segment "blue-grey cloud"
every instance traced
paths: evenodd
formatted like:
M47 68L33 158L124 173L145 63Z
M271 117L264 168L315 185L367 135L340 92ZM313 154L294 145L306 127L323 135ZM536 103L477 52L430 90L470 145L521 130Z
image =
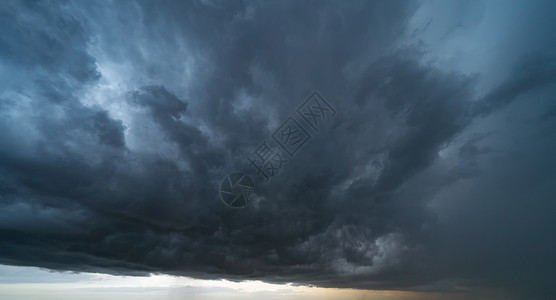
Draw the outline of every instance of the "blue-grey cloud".
M444 28L442 18L428 20L422 28L414 24L428 4L391 1L341 2L294 2L208 1L156 3L151 1L94 3L17 1L0 5L0 56L0 263L30 265L53 269L143 275L154 272L206 278L251 279L335 287L461 292L460 285L468 289L501 288L518 297L550 298L555 292L549 285L553 267L550 210L554 196L554 142L553 94L556 80L553 54L534 43L520 48L520 56L504 56L513 66L498 84L486 85L480 75L447 62L429 63L431 57L453 48L439 43L437 52L428 50L429 32L442 32L441 42L465 35L478 20L492 21L478 12L482 5L462 7L461 20ZM241 210L230 210L215 197L222 176L237 171L250 171L246 157L282 123L313 90L319 90L337 111L269 183L258 182L256 200ZM544 37L543 21L529 29ZM463 6L448 4L441 11Z

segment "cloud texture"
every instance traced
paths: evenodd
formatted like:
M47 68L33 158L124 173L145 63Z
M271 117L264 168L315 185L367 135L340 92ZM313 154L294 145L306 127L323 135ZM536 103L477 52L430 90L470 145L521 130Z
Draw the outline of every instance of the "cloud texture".
M556 193L555 126L556 40L549 37L553 3L510 4L507 15L495 9L504 3L468 4L461 2L356 1L342 2L305 1L255 2L248 1L86 2L13 1L0 6L0 263L36 266L58 270L93 271L120 274L164 273L202 278L255 279L332 287L444 291L460 293L484 289L502 289L513 297L554 297L554 217ZM239 211L227 207L216 198L219 182L228 173L248 170L247 156L280 125L313 90L319 91L337 111L268 184L258 183L255 201ZM533 19L525 31L514 30L512 35L498 29L497 25ZM464 52L485 41L477 56ZM485 43L488 39L497 41L509 51ZM490 32L486 37L472 32Z

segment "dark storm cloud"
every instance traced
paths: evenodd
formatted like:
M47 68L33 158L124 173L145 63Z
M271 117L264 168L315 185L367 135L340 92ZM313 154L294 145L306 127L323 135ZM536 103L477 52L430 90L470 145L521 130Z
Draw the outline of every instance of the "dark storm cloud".
M474 113L481 115L489 114L494 110L506 105L517 97L532 90L539 89L548 86L553 85L556 80L556 58L553 54L539 53L535 53L520 58L516 63L508 79L500 86L495 89L479 102L474 109Z
M473 96L477 78L422 63L423 49L405 43L409 19L419 6L410 2L385 1L349 2L167 2L147 2L108 3L104 6L83 3L17 2L2 5L0 19L4 33L0 40L2 91L0 95L0 263L37 266L60 270L91 271L125 274L167 273L205 278L253 279L325 286L383 289L455 290L454 285L511 287L515 282L505 277L503 264L522 252L509 251L492 264L484 261L496 254L494 248L471 247L473 254L462 251L464 241L470 245L486 242L499 232L476 235L491 217L508 225L513 213L503 216L484 213L472 229L460 230L465 220L446 221L428 204L445 189L479 176L478 163L497 148L482 144L496 134L476 133L465 141L465 131L485 118L509 108L516 99L554 87L554 57L534 53L518 62L506 81L479 100ZM246 168L245 156L264 140L313 89L319 90L338 111L270 183L257 186L259 198L243 210L230 210L216 199L216 189L223 175ZM551 271L546 269L535 285L532 279L524 280L520 291L544 290ZM495 192L479 182L474 201L461 210L482 209L479 202ZM133 81L109 90L114 95L98 92L111 84L113 67ZM439 156L464 138L450 167ZM491 211L504 202L500 194L488 202ZM545 200L555 193L543 184L539 192ZM187 80L174 77L182 70L193 73ZM535 278L535 265L519 269ZM486 182L495 182L501 174L488 172ZM535 118L550 128L554 119ZM451 197L465 199L465 193L458 190ZM467 258L483 263L474 266L464 263ZM549 170L537 179L554 178ZM547 149L538 160L550 160ZM500 227L501 237L512 232ZM490 280L484 282L481 273L486 272ZM515 194L526 193L515 186Z

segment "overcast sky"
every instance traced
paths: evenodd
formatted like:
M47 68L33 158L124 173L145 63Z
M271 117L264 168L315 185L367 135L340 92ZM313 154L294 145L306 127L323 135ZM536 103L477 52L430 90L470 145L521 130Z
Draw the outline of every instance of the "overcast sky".
M82 300L95 295L93 289L125 293L132 299L145 294L139 287L156 289L155 298L191 296L191 287L200 299L253 297L313 299L319 298L372 299L554 299L556 295L556 71L556 1L254 1L13 1L0 3L0 294L10 299L34 299L46 291L79 287ZM219 197L219 186L227 174L245 172L255 183L256 194L244 208L229 208ZM265 140L287 160L267 182L249 161ZM292 156L273 139L286 122L302 127L308 137ZM314 128L296 110L316 90L330 106ZM109 285L90 284L101 280Z

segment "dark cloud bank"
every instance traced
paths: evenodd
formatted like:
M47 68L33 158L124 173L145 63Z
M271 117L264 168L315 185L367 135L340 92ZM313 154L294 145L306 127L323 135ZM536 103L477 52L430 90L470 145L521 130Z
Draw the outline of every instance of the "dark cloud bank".
M300 1L240 2L236 1L116 2L101 3L12 1L0 4L0 263L37 266L49 269L143 275L155 272L204 278L251 279L332 287L442 291L459 294L501 290L505 298L555 298L553 281L555 277L556 148L555 109L556 53L532 50L512 61L513 70L484 96L475 91L481 76L456 72L422 60L429 50L422 43L410 41L412 17L419 7L418 3L395 1L342 2ZM313 90L318 90L339 111L270 183L258 186L258 199L240 211L228 208L215 197L222 176L247 166L245 158ZM119 71L128 83L105 88ZM539 27L533 34L549 36L550 28Z

